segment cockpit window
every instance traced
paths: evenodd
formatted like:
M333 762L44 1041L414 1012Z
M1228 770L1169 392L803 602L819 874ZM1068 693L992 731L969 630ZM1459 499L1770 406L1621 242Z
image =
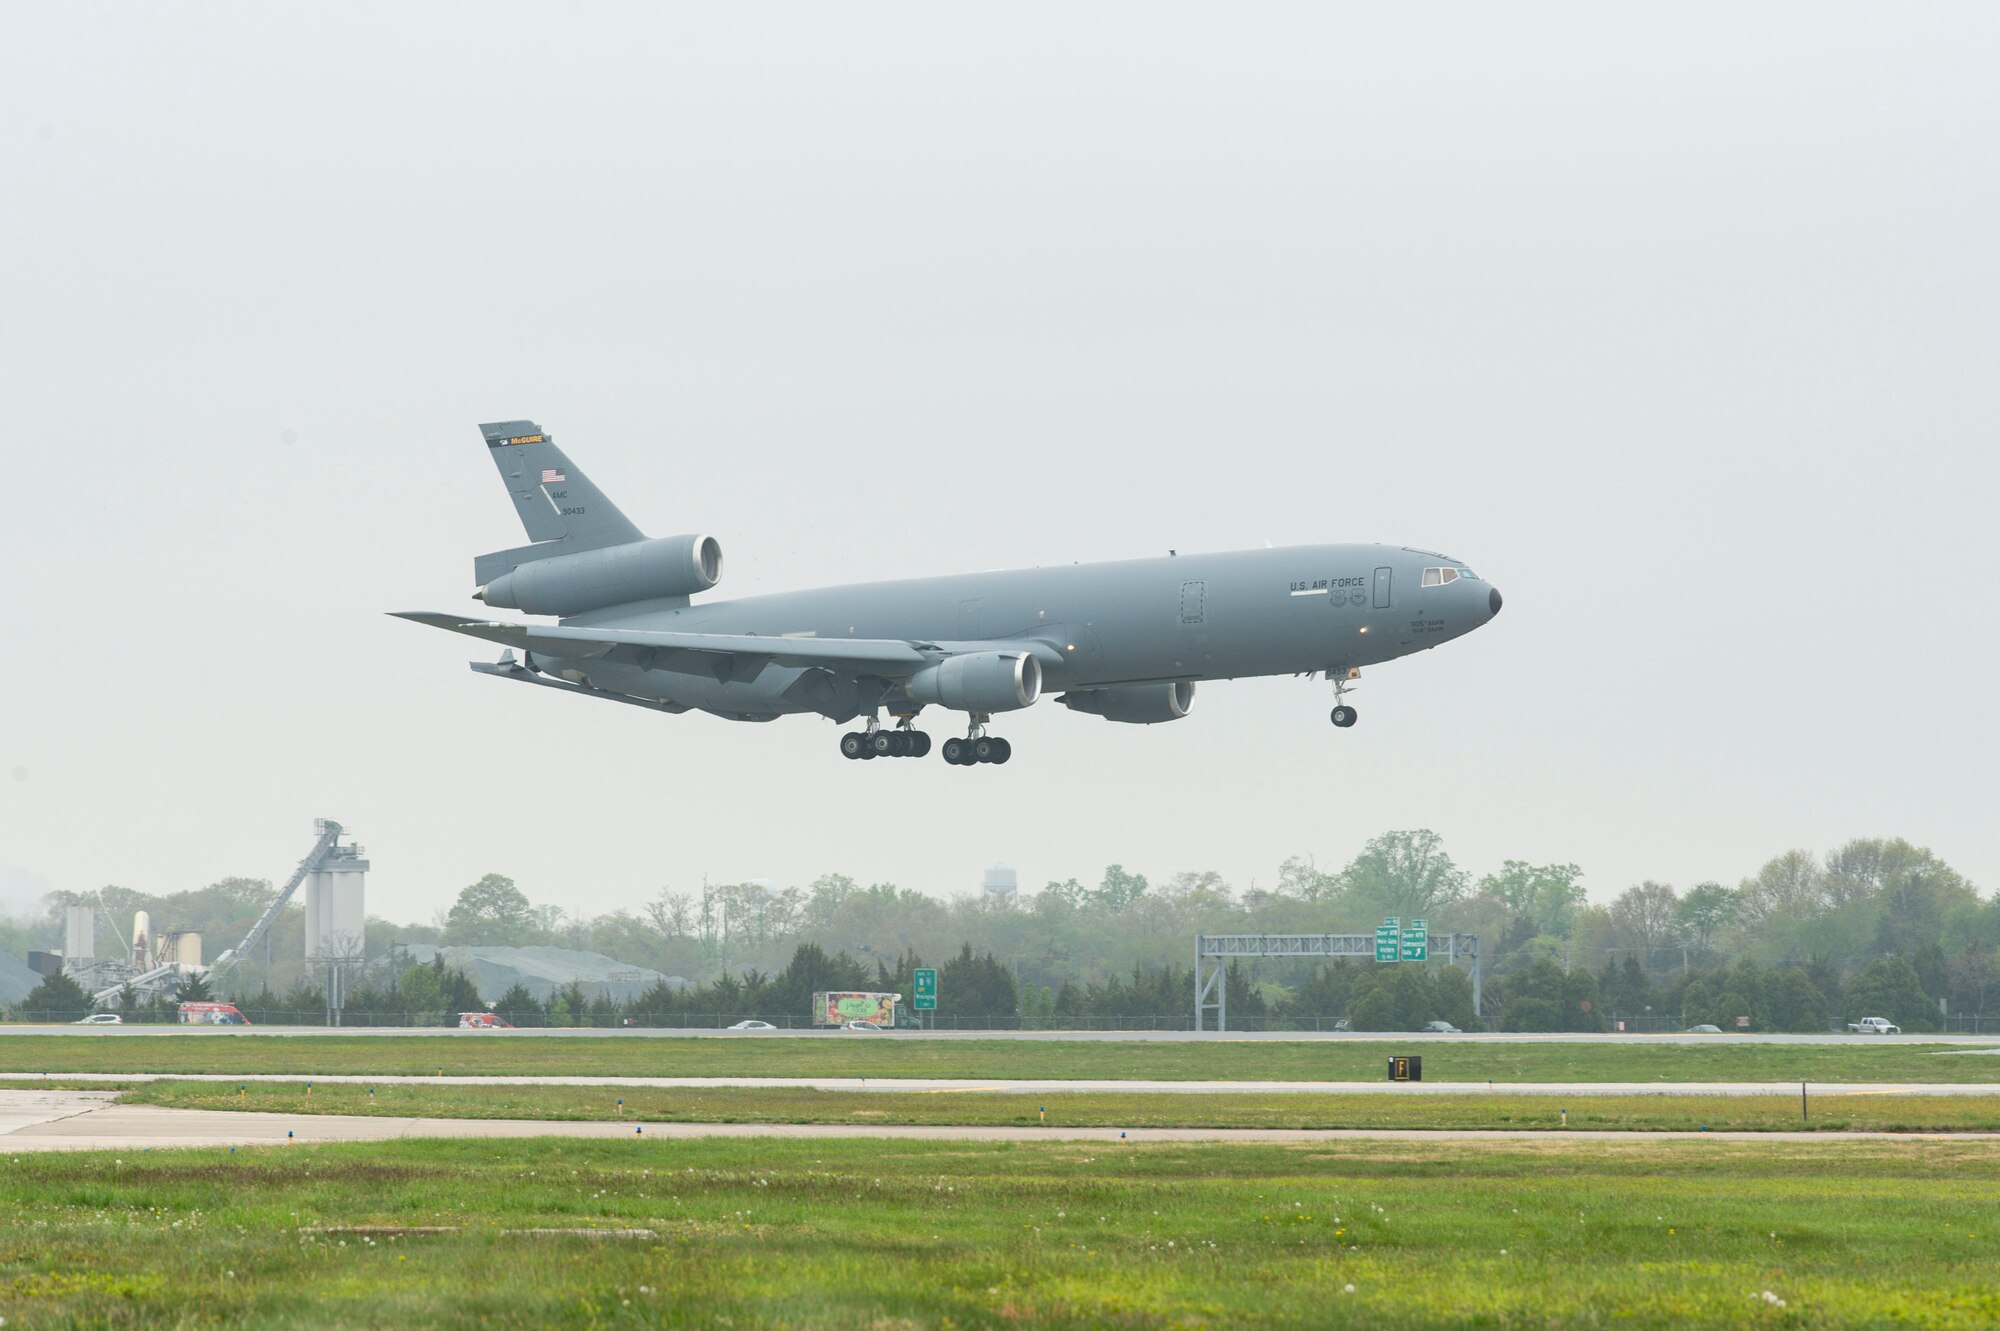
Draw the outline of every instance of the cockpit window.
M1461 576L1460 569L1449 567L1432 567L1423 569L1421 585L1426 588L1447 585L1457 580Z

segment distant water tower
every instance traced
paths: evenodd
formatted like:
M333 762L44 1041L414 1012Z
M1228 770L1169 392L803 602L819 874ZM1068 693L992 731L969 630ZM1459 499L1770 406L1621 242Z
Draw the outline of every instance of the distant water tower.
M1010 904L1015 900L1018 889L1017 873L1013 868L996 863L985 871L982 886L986 899L996 904Z
M334 845L307 878L305 885L305 954L308 959L361 959L365 929L365 875L370 866L359 845Z

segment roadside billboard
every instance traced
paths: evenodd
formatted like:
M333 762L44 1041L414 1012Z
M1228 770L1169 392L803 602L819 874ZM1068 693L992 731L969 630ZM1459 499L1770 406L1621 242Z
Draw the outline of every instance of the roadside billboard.
M895 1009L902 999L901 994L863 991L829 991L815 993L813 1001L813 1021L815 1026L837 1026L853 1020L871 1021L888 1029L894 1025Z

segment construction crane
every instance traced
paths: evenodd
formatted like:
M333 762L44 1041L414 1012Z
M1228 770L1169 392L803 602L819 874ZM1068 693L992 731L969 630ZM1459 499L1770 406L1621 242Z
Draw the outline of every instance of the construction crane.
M318 818L315 822L316 841L271 903L239 944L223 952L210 967L210 974L217 977L235 965L261 940L307 878L333 856L344 829L338 821ZM94 1002L101 1005L114 1002L125 988L142 991L178 972L179 963L169 962L93 994Z
M331 856L344 829L339 822L329 819L315 820L315 828L318 836L311 851L303 858L274 900L238 945L227 950L218 957L211 968L211 974L219 974L238 963L265 935L296 892L299 886Z

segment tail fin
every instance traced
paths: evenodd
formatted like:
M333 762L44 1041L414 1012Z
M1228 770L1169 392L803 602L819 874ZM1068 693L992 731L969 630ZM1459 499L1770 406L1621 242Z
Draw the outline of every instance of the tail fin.
M482 586L523 563L559 555L644 540L644 535L564 454L549 435L531 420L481 424L482 434L531 541L531 545L480 556L475 559L475 579Z

